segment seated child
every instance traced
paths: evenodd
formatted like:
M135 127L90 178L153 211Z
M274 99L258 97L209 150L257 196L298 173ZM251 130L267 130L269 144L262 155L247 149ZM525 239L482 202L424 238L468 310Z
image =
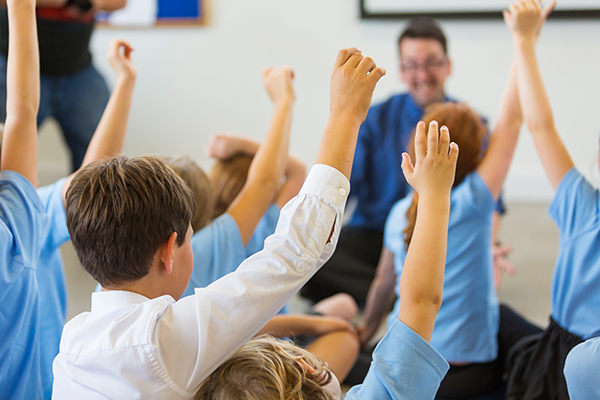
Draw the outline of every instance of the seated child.
M39 60L35 13L35 0L7 0L9 24L9 51L7 63L7 113L2 144L0 166L0 299L2 306L0 325L0 385L3 399L42 399L40 348L43 339L38 326L40 296L36 274L36 266L47 230L47 218L42 204L35 190L37 179L37 133L36 118L39 106L40 90Z
M449 365L429 344L438 311L442 300L444 269L450 205L450 190L454 179L458 150L456 144L451 144L447 128L443 127L439 136L436 122L430 123L428 139L425 135L426 125L421 121L417 127L415 166L407 155L403 155L402 168L409 183L419 194L418 217L412 243L408 253L400 288L403 301L397 319L374 352L374 360L363 384L356 386L346 395L346 399L408 399L413 400L433 398ZM325 363L307 352L290 344L267 337L260 337L249 342L224 363L205 380L196 396L197 400L276 399L294 400L299 399L324 400L341 399L340 385Z
M600 192L578 172L556 128L551 107L536 60L534 27L541 17L540 6L538 0L520 0L514 2L505 16L517 51L518 90L525 117L543 166L556 193L548 212L559 228L560 244L553 275L551 298L552 311L549 325L541 335L516 345L510 360L507 399L569 399L569 392L580 393L582 380L576 380L568 389L563 372L567 355L576 346L584 340L588 341L574 352L572 362L578 359L579 367L598 365L593 351L583 352L594 348L594 342L589 340L600 336L600 260L598 252L598 240L600 233ZM590 390L593 394L593 385L598 381L589 381ZM598 396L583 396L590 399Z
M207 203L207 193L212 192L213 200L219 211L212 213L216 220L192 236L192 244L195 256L191 282L184 296L189 292L193 293L192 283L198 287L205 287L217 279L233 271L247 258L261 249L266 238L274 233L281 208L293 197L297 195L305 179L305 168L302 162L290 156L285 173L285 181L265 214L261 219L247 245L243 245L235 220L226 211L236 199L246 183L248 174L255 154L260 147L258 143L245 138L227 135L215 135L207 147L208 154L226 159L217 161L211 170L209 187L205 175L197 164L187 157L171 158L165 160L192 189L197 202ZM350 295L338 294L315 305L312 315L288 314L287 306L258 333L269 333L278 337L293 336L305 345L309 351L328 362L338 379L344 380L357 358L359 348L354 329L345 319L350 320L356 315L357 307ZM200 218L197 210L194 219Z
M66 282L60 247L69 240L64 204L64 195L75 173L50 185L36 189L50 222L48 233L44 240L36 270L39 292L39 328L44 340L40 346L41 358L41 373L44 398L50 399L52 391L52 363L59 351L60 338L66 316L67 301ZM117 74L117 82L100 122L88 147L81 168L94 161L112 157L120 153L123 146L136 74L136 70L130 58L131 47L127 42L120 40L113 40L108 55L108 59Z
M165 163L156 157L116 158L108 162L93 163L78 173L67 191L67 223L72 240L82 265L103 286L103 291L92 295L92 310L76 317L65 325L59 353L54 363L54 398L192 398L203 380L262 328L331 255L339 234L343 210L349 189L348 181L359 126L366 116L374 88L385 72L355 48L339 51L332 76L330 117L313 167L299 195L282 209L276 232L266 242L263 250L248 259L235 271L205 288L196 288L194 295L180 299L188 284L193 269L192 232L190 222L194 213L193 195L188 187ZM242 232L242 238L249 238L251 232Z
M570 400L579 400L596 399L600 398L600 384L598 381L598 371L600 371L600 337L595 337L584 342L574 347L569 353L565 361L564 374L567 385Z

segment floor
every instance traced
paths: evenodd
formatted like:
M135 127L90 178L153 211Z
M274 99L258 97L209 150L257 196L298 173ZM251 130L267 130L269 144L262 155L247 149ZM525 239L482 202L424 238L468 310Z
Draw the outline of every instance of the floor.
M552 270L558 247L558 230L546 213L547 205L537 204L509 204L508 211L504 219L500 236L502 241L514 247L514 251L510 258L517 271L516 276L504 276L498 295L501 301L508 303L527 317L540 325L546 326L550 310L549 298ZM90 294L97 285L79 265L74 251L70 243L62 247L65 264L69 294L68 319L84 311L88 311L90 307ZM306 305L299 299L293 299L292 308L300 311Z

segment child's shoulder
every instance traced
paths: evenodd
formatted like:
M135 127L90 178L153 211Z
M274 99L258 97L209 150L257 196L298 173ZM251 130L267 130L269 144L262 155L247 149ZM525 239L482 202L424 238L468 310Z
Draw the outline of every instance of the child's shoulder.
M2 251L17 254L27 263L34 263L42 244L42 239L47 229L47 220L42 203L33 186L27 179L17 172L4 170L0 174L0 220L4 228L0 230L2 237L3 247L7 246Z

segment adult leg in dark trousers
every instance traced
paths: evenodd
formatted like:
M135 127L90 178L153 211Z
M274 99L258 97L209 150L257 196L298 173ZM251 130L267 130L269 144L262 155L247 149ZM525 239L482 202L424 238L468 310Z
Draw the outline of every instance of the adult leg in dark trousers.
M347 293L354 297L360 308L364 307L369 288L374 278L383 243L383 232L353 227L346 227L341 230L339 241L336 250L329 261L312 277L300 291L301 296L316 302L333 295L342 292Z

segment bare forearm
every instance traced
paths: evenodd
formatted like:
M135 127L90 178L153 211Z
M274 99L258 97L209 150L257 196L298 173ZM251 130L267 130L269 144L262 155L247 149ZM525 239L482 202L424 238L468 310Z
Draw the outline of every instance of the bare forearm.
M293 101L289 100L276 105L274 113L272 117L267 135L263 143L257 151L249 171L247 184L254 182L261 182L270 186L273 185L277 188L284 171L287 164L287 155L289 143L289 134L291 123Z
M416 224L411 242L403 268L400 287L401 306L399 315L399 319L410 327L428 341L430 340L438 310L442 301L448 225L448 217L450 206L449 198L432 198L419 198Z
M106 158L112 157L121 153L125 138L135 82L133 79L119 79L115 87L101 120L91 141L82 164L82 167L92 162Z
M553 112L543 83L538 64L535 51L535 43L533 40L522 39L515 42L516 50L516 59L518 71L518 82L520 99L527 124L534 135L549 129L554 129L554 121Z
M534 44L529 40L516 41L519 92L525 118L545 170L553 187L557 188L565 173L574 166L573 162L556 129L552 109L543 83L535 53Z
M315 160L315 164L325 164L337 169L349 179L351 174L352 164L358 136L358 131L362 121L351 115L342 115L338 116L332 115L328 122L321 140L318 152Z
M305 315L278 315L271 319L256 335L269 334L279 338L287 337L293 335L309 334L308 335L313 334L312 323L312 317Z
M36 120L40 97L40 78L37 33L35 17L35 2L31 0L11 0L9 4L8 12L9 18L9 50L7 66L7 94L5 131L1 163L1 169L9 169L20 173L35 185L37 178L37 135Z
M35 2L36 6L43 7L56 7L58 8L66 6L67 0L38 0ZM0 7L6 7L7 4L7 0L0 0Z

